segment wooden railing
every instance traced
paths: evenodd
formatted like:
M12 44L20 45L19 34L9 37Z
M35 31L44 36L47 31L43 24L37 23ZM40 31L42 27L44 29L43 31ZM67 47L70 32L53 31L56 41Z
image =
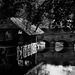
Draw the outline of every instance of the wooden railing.
M39 63L38 65L31 69L25 74L23 75L30 75L30 73L36 70L38 70L36 69L43 65L43 62Z

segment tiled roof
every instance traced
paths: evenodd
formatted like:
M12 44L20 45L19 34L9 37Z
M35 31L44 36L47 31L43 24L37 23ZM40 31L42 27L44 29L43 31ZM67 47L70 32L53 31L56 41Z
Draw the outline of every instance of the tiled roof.
M14 28L18 28L18 26L16 26L9 18L7 21L2 24L0 24L0 29L4 29L8 28L9 29Z

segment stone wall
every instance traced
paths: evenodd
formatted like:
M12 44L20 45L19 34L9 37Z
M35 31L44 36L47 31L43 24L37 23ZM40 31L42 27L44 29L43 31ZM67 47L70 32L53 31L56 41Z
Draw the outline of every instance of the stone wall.
M75 36L74 34L59 34L57 35L49 35L45 36L47 35L43 36L37 36L38 40L38 41L43 40L45 40L49 42L50 44L50 46L49 46L47 51L44 53L41 52L37 54L37 61L40 62L45 61L43 62L48 62L52 63L56 62L61 64L62 63L65 61L72 62L73 62L73 66L75 63L75 57L74 44L75 38L74 40ZM55 50L55 42L60 41L60 40L64 40L68 42L69 47L66 47L66 49L69 50L63 53L57 52ZM39 60L38 61L38 59L39 59Z

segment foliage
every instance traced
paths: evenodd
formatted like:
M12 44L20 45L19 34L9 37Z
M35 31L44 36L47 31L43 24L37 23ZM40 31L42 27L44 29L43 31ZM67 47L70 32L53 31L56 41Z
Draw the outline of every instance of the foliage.
M50 22L48 23L50 28L53 26L53 29L58 28L66 27L68 26L68 27L70 28L74 26L71 25L74 25L74 18L75 14L74 16L75 9L74 11L75 6L74 4L75 2L72 0L65 0L67 1L63 0L64 1L58 0L43 0L45 1L35 0L36 1L32 0L21 0L23 1L19 0L18 1L12 0L2 0L2 5L0 11L0 20L2 20L12 17L21 17L28 20L30 22L35 25L37 25L37 27L41 24L46 23L43 21ZM73 21L71 23L67 21L69 20ZM73 15L71 19L70 16L70 15ZM44 13L47 13L47 15L44 15ZM61 23L63 26L61 27ZM72 26L70 27L69 26Z

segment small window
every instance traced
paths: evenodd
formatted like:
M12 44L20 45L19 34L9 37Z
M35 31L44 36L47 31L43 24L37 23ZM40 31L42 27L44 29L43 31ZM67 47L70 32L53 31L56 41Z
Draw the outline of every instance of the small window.
M9 30L5 32L5 41L12 40L12 31Z
M20 29L18 32L18 34L22 34L23 33Z

